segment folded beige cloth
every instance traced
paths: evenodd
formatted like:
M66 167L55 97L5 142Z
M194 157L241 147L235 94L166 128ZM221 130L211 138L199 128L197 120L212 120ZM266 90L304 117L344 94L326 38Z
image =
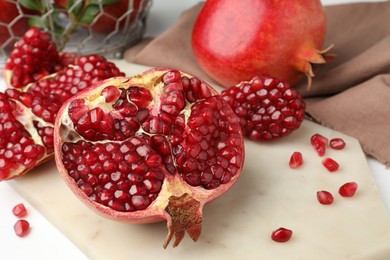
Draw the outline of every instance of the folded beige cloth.
M328 127L354 137L359 140L365 152L389 166L390 162L390 24L390 1L374 3L358 3L329 6L325 6L328 22L328 29L325 47L332 43L336 46L332 51L337 56L331 63L321 68L314 79L311 90L307 90L304 82L296 86L305 99L307 106L307 111L311 118ZM210 83L214 83L196 63L193 56L191 46L191 34L195 19L203 4L199 4L184 12L178 20L172 27L154 39L147 39L138 45L131 48L125 52L125 59L132 62L152 66L177 68L202 78Z

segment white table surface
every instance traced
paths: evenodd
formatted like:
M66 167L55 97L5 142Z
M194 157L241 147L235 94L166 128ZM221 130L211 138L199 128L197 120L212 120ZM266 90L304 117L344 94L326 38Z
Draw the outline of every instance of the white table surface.
M35 209L6 182L0 182L0 259L7 259L18 260L30 259L51 260L53 259L60 260L64 259L81 260L88 258ZM159 0L154 0L152 8L150 12L146 36L156 36L174 23L182 11L197 3L199 0L171 0L167 1ZM370 167L390 218L390 170L373 158L367 158ZM28 211L27 218L31 226L31 233L26 237L20 238L15 235L13 230L13 226L17 219L12 213L12 207L20 202L24 203ZM323 5L357 2L375 2L369 0L355 1L357 0L323 0ZM0 77L0 90L4 89L4 83Z

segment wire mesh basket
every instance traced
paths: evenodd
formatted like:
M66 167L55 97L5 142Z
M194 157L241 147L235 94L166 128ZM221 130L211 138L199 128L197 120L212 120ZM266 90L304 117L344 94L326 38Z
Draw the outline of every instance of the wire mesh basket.
M58 49L83 55L95 53L111 58L120 58L124 50L133 45L141 39L145 32L147 15L152 4L152 0L5 0L0 3L0 13L0 68L4 65L8 54L16 40L20 39L29 26L37 26L49 32ZM6 11L8 15L4 15Z

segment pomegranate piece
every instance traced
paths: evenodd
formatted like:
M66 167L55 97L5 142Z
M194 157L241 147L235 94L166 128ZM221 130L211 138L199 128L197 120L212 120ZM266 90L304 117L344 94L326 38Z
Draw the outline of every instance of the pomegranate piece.
M53 133L54 129L54 120L62 104L69 98L86 87L93 85L97 81L116 76L124 76L115 65L104 58L96 55L85 56L77 57L74 65L69 65L59 72L50 75L30 84L22 89L11 88L0 94L0 180L6 180L14 178L24 174L38 165L53 157L54 147ZM72 60L72 55L70 53L68 58Z
M296 84L303 76L307 76L309 86L315 71L314 67L329 62L332 56L326 53L329 49L321 51L326 33L326 16L320 0L290 1L292 0L274 1L254 0L248 1L226 0L206 1L195 22L192 34L192 47L195 59L208 75L225 87L237 84L244 80L249 80L257 75L270 75L292 85Z
M325 168L330 172L334 172L338 170L339 169L339 165L336 161L331 158L326 158L322 160L322 163Z
M283 228L285 227L281 227L273 231L271 235L271 239L275 241L276 242L286 242L290 240L293 234L293 231L289 229Z
M63 178L73 192L84 202L103 216L133 223L148 223L167 220L169 232L164 247L175 237L174 247L178 245L186 232L195 241L200 237L203 205L221 195L235 183L241 172L244 160L244 148L243 137L238 119L222 97L206 83L188 74L176 70L166 69L154 69L129 78L114 78L103 81L69 99L62 107L57 116L54 134L57 166Z
M325 205L329 205L333 203L334 199L333 195L330 192L323 190L317 192L317 199L321 204Z
M273 78L256 76L249 82L245 81L222 92L221 94L239 118L241 127L244 134L253 140L266 140L278 138L286 136L298 128L303 120L306 106L302 98L296 90L290 87L287 83L281 82Z
M37 27L31 27L15 45L14 48L9 55L9 57L5 65L4 73L4 77L9 86L16 88L22 88L31 83L43 77L56 72L56 67L59 63L60 57L55 44L51 39L49 33L41 32Z
M19 220L18 219L14 225L14 230L16 235L20 237L24 237L28 234L30 230L30 226L29 222L23 219Z
M339 188L339 194L344 197L353 197L357 191L358 185L356 182L348 182L344 184Z
M340 150L344 149L346 145L345 141L341 138L335 138L331 139L329 143L331 148L336 150Z
M15 205L12 210L12 212L16 217L21 218L26 216L27 215L27 211L23 203L18 203L20 204Z
M303 163L303 157L301 152L295 152L291 155L289 163L290 168L296 169L296 168L300 167Z

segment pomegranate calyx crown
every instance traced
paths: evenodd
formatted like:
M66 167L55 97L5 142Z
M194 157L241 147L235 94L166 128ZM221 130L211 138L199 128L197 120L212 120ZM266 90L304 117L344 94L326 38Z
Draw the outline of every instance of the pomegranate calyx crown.
M312 83L312 79L315 75L318 70L320 65L327 64L332 61L335 55L328 52L334 47L334 44L330 44L328 47L322 50L318 50L313 48L307 47L302 50L298 50L299 55L298 53L297 57L298 61L296 67L297 70L305 74L307 79L307 90L310 90Z
M202 222L201 203L186 193L180 197L172 196L169 198L169 202L165 210L171 217L171 221L168 221L168 228L169 232L167 237L163 245L164 248L166 248L174 235L175 239L173 246L174 247L178 246L184 236L186 231L195 243L200 236L202 227Z

